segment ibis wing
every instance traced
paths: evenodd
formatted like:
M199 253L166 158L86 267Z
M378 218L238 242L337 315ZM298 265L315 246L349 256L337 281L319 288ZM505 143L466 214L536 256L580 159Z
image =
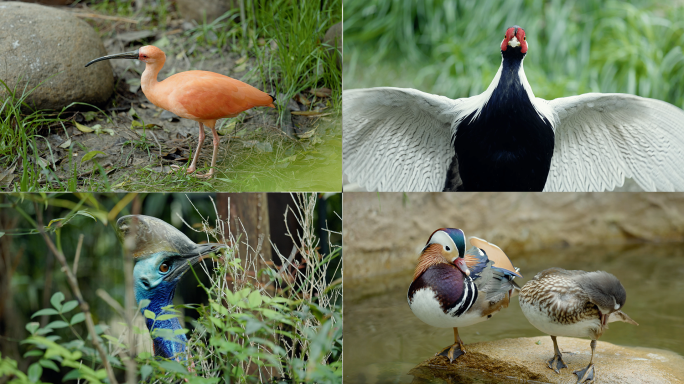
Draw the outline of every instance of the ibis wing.
M349 181L371 191L443 191L448 169L454 155L452 124L459 109L460 100L455 100L411 89L391 88L387 87L351 90L343 92L343 172Z
M578 96L561 98L550 101L540 99L536 101L547 103L552 107L556 116L555 126L555 147L549 174L544 191L598 191L611 190L623 184L625 177L633 178L645 191L684 191L684 111L663 101L624 94L603 94L591 93Z

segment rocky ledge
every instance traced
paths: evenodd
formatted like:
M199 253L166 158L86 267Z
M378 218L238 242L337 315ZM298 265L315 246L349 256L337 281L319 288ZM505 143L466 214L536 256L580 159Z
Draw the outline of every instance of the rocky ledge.
M413 384L439 382L456 383L575 383L577 379L573 371L585 368L591 358L590 340L583 339L559 337L558 342L564 360L568 367L557 374L546 366L546 361L553 356L553 346L550 336L509 339L465 345L467 352L451 365L446 357L438 356L430 358L411 370L409 374L414 376ZM657 349L621 346L599 341L594 359L596 377L594 383L684 383L684 358L676 353Z

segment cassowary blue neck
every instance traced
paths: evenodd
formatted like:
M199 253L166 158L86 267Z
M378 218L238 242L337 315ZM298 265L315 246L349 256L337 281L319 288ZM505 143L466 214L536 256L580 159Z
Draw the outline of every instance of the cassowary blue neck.
M144 297L137 297L138 301L145 299L150 300L150 304L145 308L142 309L143 314L146 309L152 311L155 315L155 321L145 317L147 327L152 335L158 337L153 337L153 342L155 355L167 358L171 358L179 354L181 359L185 359L182 355L186 349L185 344L188 340L184 334L177 335L173 335L174 331L183 329L177 317L164 320L156 320L162 316L174 313L164 310L163 308L172 304L176 283L163 282L145 293L149 293Z
M167 358L172 358L176 357L184 360L187 340L184 334L174 335L174 331L182 329L180 322L176 317L165 319L161 316L174 314L162 308L172 305L177 280L166 281L167 276L159 271L159 266L168 255L162 252L137 262L134 268L134 274L136 301L149 300L149 304L141 310L144 316L145 309L155 313L155 319L145 318L147 326L153 339L154 351L155 355Z

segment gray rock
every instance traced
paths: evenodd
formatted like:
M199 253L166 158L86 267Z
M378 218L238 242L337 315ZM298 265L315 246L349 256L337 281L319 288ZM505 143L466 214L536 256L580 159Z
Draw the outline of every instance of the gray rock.
M73 102L100 104L106 101L112 93L114 84L112 69L108 62L100 63L96 66L84 68L86 62L106 54L102 41L94 29L85 22L67 12L40 5L17 2L0 2L0 51L2 55L0 66L0 78L11 88L17 87L20 96L28 80L28 90L43 82L27 99L28 104L41 109L59 109ZM0 88L0 97L5 97L6 90Z
M239 4L238 0L176 0L176 8L183 18L189 21L193 20L200 24L202 24L204 20L204 16L206 13L206 22L209 23L230 10L239 8Z

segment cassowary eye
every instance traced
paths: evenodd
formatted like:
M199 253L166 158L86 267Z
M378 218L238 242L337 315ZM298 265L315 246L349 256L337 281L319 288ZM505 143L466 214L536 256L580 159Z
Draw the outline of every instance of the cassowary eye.
M165 273L169 271L170 267L168 263L169 262L165 262L160 265L159 270L160 272Z

